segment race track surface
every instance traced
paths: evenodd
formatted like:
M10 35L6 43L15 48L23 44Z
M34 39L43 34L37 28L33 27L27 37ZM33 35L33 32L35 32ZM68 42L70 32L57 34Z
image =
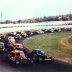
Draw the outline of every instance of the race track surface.
M3 55L1 52L0 57L0 72L72 72L72 65L67 63L55 60L51 63L46 61L47 62L40 63L42 62L37 62L33 65L21 65L17 67L13 66L12 65L7 62L9 61L5 61L5 57L3 57L7 55L4 53Z
M34 65L21 65L17 67L13 66L10 64L9 63L9 62L5 60L5 59L7 55L7 53L0 53L0 72L72 72L72 64L66 63L61 61L55 60L52 62L47 62L49 61L44 62L40 63L42 62L35 62ZM19 41L19 42L23 42L21 41ZM17 41L17 42L18 42L18 41Z

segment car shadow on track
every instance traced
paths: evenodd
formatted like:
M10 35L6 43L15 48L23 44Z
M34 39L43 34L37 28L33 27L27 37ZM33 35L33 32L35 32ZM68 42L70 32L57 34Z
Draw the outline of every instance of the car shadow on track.
M20 67L18 67L19 70L23 70L21 69L25 70L29 70L35 72L49 72L47 71L52 72L60 72L58 71L65 72L72 72L72 65L67 63L56 60L55 61L51 63L52 62L46 62L48 61L44 62L38 62L33 65L24 66L26 65L24 65Z
M14 66L13 66L9 64L11 67L15 68L20 71L31 72L72 72L72 64L67 63L57 60L55 60L52 62L47 61L43 62L35 62L35 63L31 65L32 64L28 65L30 64L26 65L22 64L24 65ZM6 61L5 63L7 63Z

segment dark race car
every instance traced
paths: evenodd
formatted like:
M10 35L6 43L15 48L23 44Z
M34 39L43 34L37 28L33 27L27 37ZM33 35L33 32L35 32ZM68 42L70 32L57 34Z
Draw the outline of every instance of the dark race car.
M45 52L41 49L36 49L32 51L30 55L33 60L38 61L43 61L47 60L52 61L52 57L48 57Z
M7 50L5 47L3 42L0 42L0 52L6 52Z

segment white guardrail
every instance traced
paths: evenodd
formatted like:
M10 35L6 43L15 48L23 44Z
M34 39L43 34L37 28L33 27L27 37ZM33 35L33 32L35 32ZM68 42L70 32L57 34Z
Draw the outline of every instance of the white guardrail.
M72 21L50 21L52 22L48 22L34 23L28 23L14 24L0 24L0 33L11 32L23 30L24 31L29 30L33 30L46 29L59 28L72 28L72 24L71 26ZM71 23L70 24L70 25L67 24Z

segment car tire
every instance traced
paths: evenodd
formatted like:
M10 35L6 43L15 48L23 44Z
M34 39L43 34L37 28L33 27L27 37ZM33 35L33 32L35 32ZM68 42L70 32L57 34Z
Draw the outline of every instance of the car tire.
M36 56L33 56L33 60L37 60Z
M41 57L38 58L39 61L43 61L43 58Z
M19 59L18 61L17 59L15 62L16 65L19 65L20 63Z
M33 64L35 62L32 60L30 60L30 63Z
M53 57L48 57L52 60L50 61L53 62L54 61Z

